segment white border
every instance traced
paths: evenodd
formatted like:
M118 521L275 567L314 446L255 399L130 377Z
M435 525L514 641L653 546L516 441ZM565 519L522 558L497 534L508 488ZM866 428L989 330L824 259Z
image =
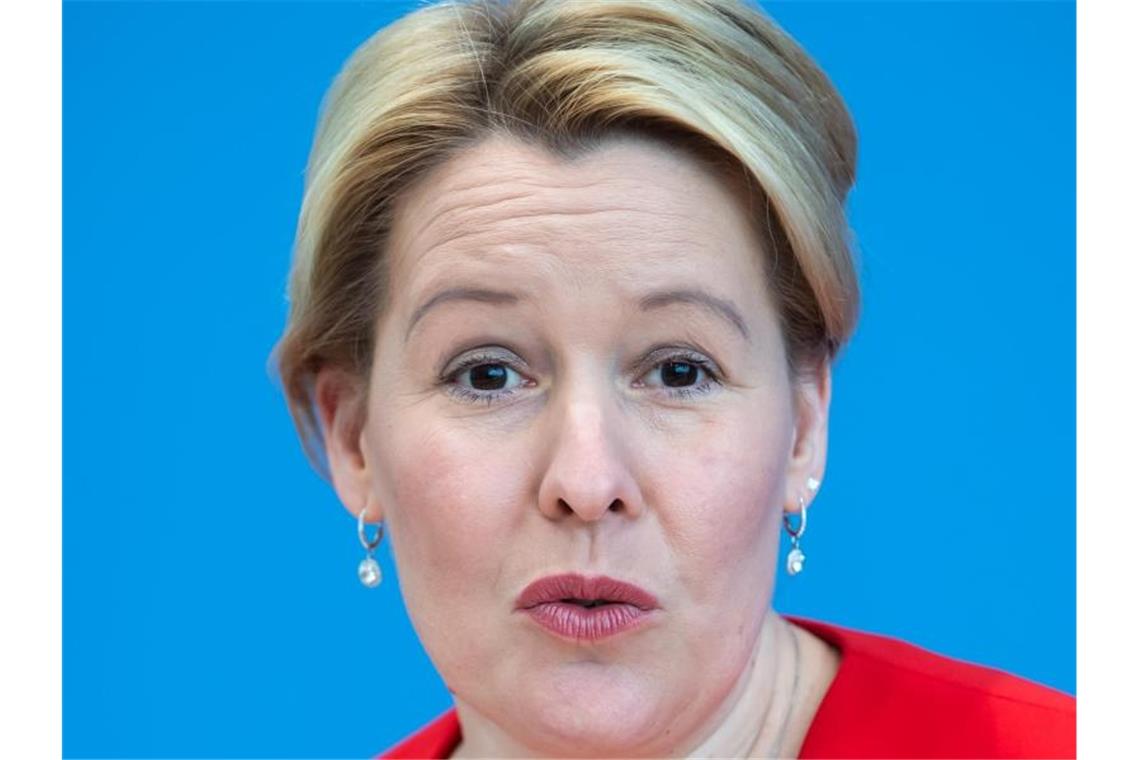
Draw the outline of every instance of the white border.
M1136 747L1135 686L1138 673L1134 627L1140 554L1136 545L1140 501L1130 480L1140 469L1137 363L1140 291L1140 244L1136 230L1140 209L1136 72L1140 70L1135 33L1140 17L1134 2L1096 2L1081 0L1077 3L1078 101L1078 277L1077 281L1078 345L1077 413L1078 459L1078 755L1082 757L1123 756Z
M0 90L4 95L4 115L0 119L0 145L4 146L3 181L0 185L0 251L0 345L3 354L0 390L4 410L0 451L0 504L3 516L0 526L0 578L4 624L0 630L0 710L4 727L0 734L0 757L58 757L62 756L61 605L61 434L62 379L61 332L61 5L51 1L0 3Z

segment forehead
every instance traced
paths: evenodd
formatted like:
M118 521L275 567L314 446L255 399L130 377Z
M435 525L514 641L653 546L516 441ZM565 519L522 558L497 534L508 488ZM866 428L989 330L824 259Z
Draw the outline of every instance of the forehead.
M555 285L636 293L654 287L706 284L728 296L746 300L762 291L762 253L742 187L684 152L655 141L625 137L611 141L572 161L511 137L498 135L474 144L425 176L401 198L395 209L389 247L393 306L401 301L403 311L434 287L463 284L466 277L488 276L539 290Z

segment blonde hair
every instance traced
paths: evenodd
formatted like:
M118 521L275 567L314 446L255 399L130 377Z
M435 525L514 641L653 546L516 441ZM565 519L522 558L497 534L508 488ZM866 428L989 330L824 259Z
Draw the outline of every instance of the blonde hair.
M273 354L291 410L309 456L322 473L324 448L313 399L313 382L321 366L334 365L368 376L376 322L384 312L388 291L385 243L395 200L418 178L468 145L495 132L534 141L567 158L583 153L617 132L665 139L677 147L735 169L762 198L755 222L770 244L769 278L793 373L832 358L851 334L858 314L859 294L844 203L855 176L856 138L853 123L836 89L803 49L762 12L735 0L473 0L425 6L379 31L354 52L326 95L307 169L289 287L290 309L287 327Z

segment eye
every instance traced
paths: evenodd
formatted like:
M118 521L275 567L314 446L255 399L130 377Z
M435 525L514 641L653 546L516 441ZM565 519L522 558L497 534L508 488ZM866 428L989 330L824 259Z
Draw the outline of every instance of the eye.
M645 376L647 380L645 386L663 389L669 397L688 398L713 391L720 383L717 373L713 370L711 362L704 358L684 352L671 354L657 363L653 367Z
M482 402L489 404L515 393L521 384L512 384L511 377L521 380L521 376L505 358L493 354L476 354L463 359L445 378L449 392L465 401Z

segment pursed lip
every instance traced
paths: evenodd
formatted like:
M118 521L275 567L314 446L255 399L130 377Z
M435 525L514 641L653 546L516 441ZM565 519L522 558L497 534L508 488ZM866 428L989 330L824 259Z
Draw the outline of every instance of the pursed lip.
M587 576L575 573L546 576L531 583L522 591L516 601L516 610L528 609L541 604L572 599L581 600L596 600L613 603L629 604L645 611L657 609L660 604L655 596L639 586L607 576Z

